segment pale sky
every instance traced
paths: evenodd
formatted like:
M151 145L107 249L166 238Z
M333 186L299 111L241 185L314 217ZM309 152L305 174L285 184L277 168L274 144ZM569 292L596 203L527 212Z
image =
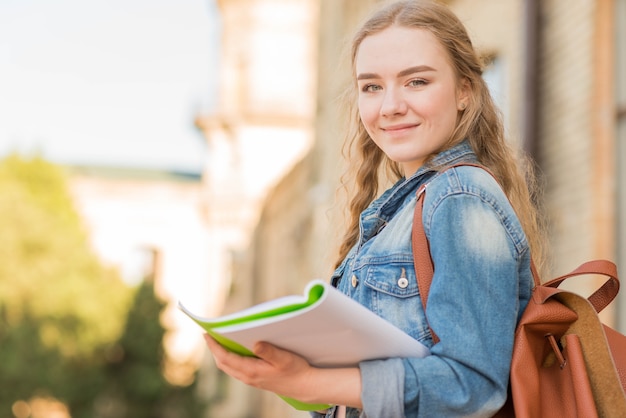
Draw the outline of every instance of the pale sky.
M219 27L213 0L0 0L0 158L13 150L28 155L36 153L57 163L98 164L151 168L199 171L206 158L202 135L192 126L195 115L211 108L215 96Z

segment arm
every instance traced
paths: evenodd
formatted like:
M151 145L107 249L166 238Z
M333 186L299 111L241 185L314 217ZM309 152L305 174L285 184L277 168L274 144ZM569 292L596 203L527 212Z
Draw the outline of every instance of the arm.
M361 395L361 379L358 367L350 368L324 369L311 366L301 357L267 343L257 343L252 351L258 358L241 356L227 351L209 336L205 335L207 345L214 357L217 367L232 377L237 379L248 385L261 389L309 403L322 403L353 406L351 407L362 408Z
M432 347L432 356L422 362L405 361L406 379L405 401L407 409L415 411L422 417L425 412L437 415L471 414L475 416L491 416L505 400L507 387L515 326L520 306L520 270L528 267L527 246L521 227L504 196L484 186L466 185L458 187L456 193L442 195L441 200L435 195L429 212L425 213L424 220L430 243L435 270L426 315L432 328L442 341Z

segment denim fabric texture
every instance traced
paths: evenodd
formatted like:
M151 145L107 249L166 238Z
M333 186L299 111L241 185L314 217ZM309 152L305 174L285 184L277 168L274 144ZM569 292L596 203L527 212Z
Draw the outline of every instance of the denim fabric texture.
M431 348L432 355L425 358L374 360L361 363L363 411L348 408L347 417L391 418L406 417L488 417L496 413L506 399L515 327L530 297L533 284L527 240L517 217L504 193L491 175L478 167L462 166L440 172L424 167L407 179L402 179L376 199L361 215L360 239L336 271L332 281L341 291ZM413 264L411 234L417 189L426 182L427 187L422 221L430 246L435 271L429 295L427 313L423 310ZM476 157L466 141L434 157L431 167L449 166L459 162L477 162ZM433 345L429 324L441 340ZM332 417L330 410L326 415L312 414L318 417Z

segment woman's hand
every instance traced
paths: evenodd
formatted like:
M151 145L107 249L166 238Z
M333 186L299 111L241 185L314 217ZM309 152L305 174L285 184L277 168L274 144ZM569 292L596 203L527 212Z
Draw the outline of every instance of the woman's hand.
M248 385L303 401L305 397L309 397L312 390L310 384L315 370L304 358L285 350L276 347L268 343L259 342L254 347L252 351L258 358L242 356L226 350L207 334L205 334L205 339L209 348L213 355L218 368L232 377Z
M360 398L361 383L359 368L321 369L310 365L304 358L293 353L264 342L256 343L252 351L257 358L243 356L227 351L209 335L205 334L206 343L213 355L218 368L232 377L248 385L305 402L348 405L360 408L362 404Z

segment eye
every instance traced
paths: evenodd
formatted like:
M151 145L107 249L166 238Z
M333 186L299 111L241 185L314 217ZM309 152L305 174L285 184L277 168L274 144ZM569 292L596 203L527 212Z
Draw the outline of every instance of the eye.
M406 84L410 87L419 87L427 85L429 83L425 80L423 79L412 79Z
M374 84L366 84L362 86L361 91L364 92L373 92L382 90L382 88L380 85Z

